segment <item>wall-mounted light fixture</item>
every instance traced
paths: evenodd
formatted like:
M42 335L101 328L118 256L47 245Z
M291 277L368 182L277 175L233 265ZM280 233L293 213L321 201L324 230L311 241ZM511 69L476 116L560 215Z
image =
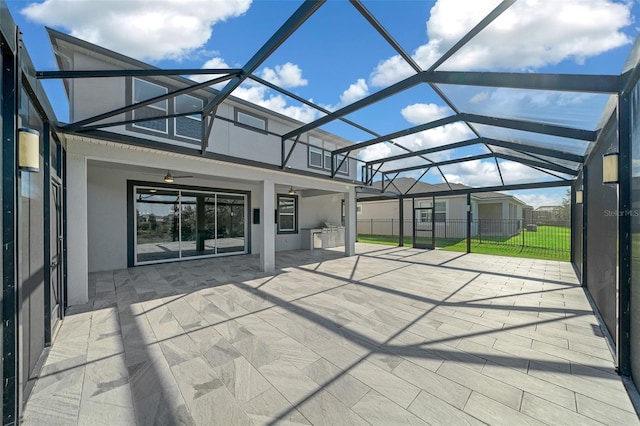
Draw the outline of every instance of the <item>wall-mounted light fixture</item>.
M575 199L576 204L583 204L583 190L582 185L580 188L576 190Z
M619 182L618 167L618 160L619 154L616 152L612 152L603 155L603 184L616 184Z
M18 128L18 169L25 172L39 172L40 168L40 157L39 153L40 143L40 133L36 130L25 128Z

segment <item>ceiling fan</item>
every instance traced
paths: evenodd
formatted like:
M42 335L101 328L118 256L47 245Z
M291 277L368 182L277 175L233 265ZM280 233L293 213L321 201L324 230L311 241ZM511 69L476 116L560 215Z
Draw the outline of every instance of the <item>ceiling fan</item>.
M191 178L194 176L190 175L187 175L173 176L170 171L169 169L163 180L167 183L173 183L174 181L174 179L185 178Z

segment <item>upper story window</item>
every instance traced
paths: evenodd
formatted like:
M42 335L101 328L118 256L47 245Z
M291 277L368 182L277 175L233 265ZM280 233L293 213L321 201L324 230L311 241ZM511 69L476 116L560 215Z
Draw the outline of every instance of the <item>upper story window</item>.
M129 117L136 120L163 116L181 115L171 119L167 118L136 122L127 126L128 129L151 135L160 133L170 138L187 142L199 142L202 136L201 113L204 103L202 98L188 94L183 94L133 110ZM166 87L149 81L136 78L132 78L131 91L131 98L133 103L137 103L168 94L176 88Z
M309 165L316 167L322 168L323 166L323 149L311 146L309 148Z
M336 145L315 137L309 135L308 160L308 165L312 167L321 168L330 171L331 169L331 152L336 149ZM345 157L344 155L336 155L336 162L335 166L338 167L337 173L342 174L349 174L349 161L347 158L341 166L340 163Z
M175 135L178 136L196 140L200 140L202 132L201 121L201 114L197 112L197 114L175 117ZM179 114L198 111L201 111L203 107L203 100L186 94L184 95L180 95L175 98L175 113Z
M169 89L144 80L133 79L133 102L137 103L166 94ZM156 117L168 114L168 100L164 100L156 103L139 108L133 111L133 118L136 119ZM168 133L168 119L163 119L153 120L134 123L132 126L166 134Z
M331 170L331 150L336 148L335 147L334 145L327 142L323 142L324 152L324 166L325 170Z
M346 160L344 155L337 155L336 158L336 167L338 167L338 173L348 174L348 168L349 162L348 157ZM344 161L343 163L343 159L345 159Z
M267 131L267 119L254 115L242 110L235 108L235 118L236 124L247 126L265 132Z

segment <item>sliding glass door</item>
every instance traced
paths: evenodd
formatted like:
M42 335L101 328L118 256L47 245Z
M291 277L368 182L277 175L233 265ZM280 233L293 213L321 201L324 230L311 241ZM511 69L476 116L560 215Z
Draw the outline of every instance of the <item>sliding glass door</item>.
M138 262L146 262L180 258L179 223L179 192L160 189L146 189L139 188L137 192L136 205L136 253Z
M136 264L152 263L198 257L207 257L225 254L247 253L246 233L246 220L247 210L246 195L198 191L174 190L146 187L134 187L136 220L135 253Z
M229 253L241 250L245 247L245 209L244 196L225 194L219 194L217 197L218 240L218 253Z

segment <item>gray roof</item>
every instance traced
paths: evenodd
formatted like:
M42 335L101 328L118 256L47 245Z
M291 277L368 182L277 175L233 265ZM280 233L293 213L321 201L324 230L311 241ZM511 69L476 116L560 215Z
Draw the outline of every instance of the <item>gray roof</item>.
M445 191L472 188L469 186L458 183L443 183L433 184L427 183L410 178L403 177L394 179L390 185L388 181L385 181L386 191L384 191L399 194L417 194L433 192L440 192ZM497 192L478 192L471 196L478 199L485 199L513 197L508 194ZM371 187L380 190L382 187L382 180L373 182ZM360 198L366 198L364 195Z

